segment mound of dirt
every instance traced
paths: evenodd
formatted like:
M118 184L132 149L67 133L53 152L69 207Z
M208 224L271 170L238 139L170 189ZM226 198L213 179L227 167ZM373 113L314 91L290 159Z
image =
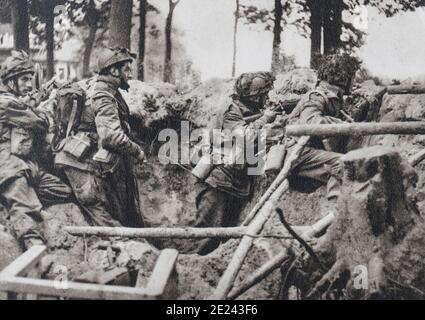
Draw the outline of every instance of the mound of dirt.
M212 79L200 85L190 92L186 94L183 98L187 104L184 112L182 118L187 120L194 124L195 127L200 128L214 128L214 120L217 112L227 107L232 101L230 96L233 92L234 80Z
M177 88L173 85L165 83L147 83L136 80L130 80L129 82L130 88L128 92L121 90L123 96L129 106L131 115L140 121L142 126L149 127L154 123L163 121L174 114L179 113L183 106L181 104L179 94Z

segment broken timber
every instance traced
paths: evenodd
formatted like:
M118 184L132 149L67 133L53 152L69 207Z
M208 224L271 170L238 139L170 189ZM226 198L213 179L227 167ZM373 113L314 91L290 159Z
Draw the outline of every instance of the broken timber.
M292 153L290 154L285 162L284 166L278 175L270 186L254 207L247 216L241 225L245 226L249 225L252 220L263 206L270 198L280 185L286 180L289 175L293 165L299 156L310 139L310 136L300 138L297 144L294 148ZM282 192L285 192L290 188L288 188Z
M113 237L136 238L162 238L185 239L224 238L240 238L244 236L250 236L248 227L207 228L136 228L114 227L79 227L69 226L63 229L70 234L76 236L100 236ZM293 238L283 229L280 235L268 235L270 234L255 236L258 237L264 236L267 237L282 237ZM302 232L311 227L297 226L293 228L298 232Z
M364 123L355 123L333 124L324 124L316 125L312 124L294 125L290 125L286 127L286 134L290 136L324 136L328 137L333 136L358 136L375 135L394 134L398 135L407 134L425 134L425 121L410 121L412 122Z
M80 283L68 281L57 283L57 281L40 279L34 279L25 277L44 255L47 249L45 246L33 246L14 261L0 273L0 291L8 292L10 296L15 293L27 293L50 296L83 299L129 300L144 299L176 299L174 287L176 274L175 267L178 255L178 251L171 249L164 249L159 256L146 288L139 288L119 286Z
M289 189L289 183L287 179L295 162L310 139L306 136L299 139L299 140L285 162L284 166L272 184L256 205L251 211L244 223L249 224L248 229L248 234L256 235L261 232L265 224L274 212L282 195ZM228 266L220 280L211 298L215 300L222 300L226 299L234 284L236 278L248 253L252 246L254 240L253 237L244 236L241 240Z
M234 289L229 293L228 298L232 300L235 299L255 285L257 284L278 268L289 258L288 251L285 247L281 252L266 263L262 266L249 277L236 289ZM301 237L304 239L308 239L319 234L325 230L336 218L335 214L332 212L326 216L310 227L309 229L302 233Z
M393 86L388 86L386 92L390 95L410 94L425 94L425 86L423 85L391 85Z

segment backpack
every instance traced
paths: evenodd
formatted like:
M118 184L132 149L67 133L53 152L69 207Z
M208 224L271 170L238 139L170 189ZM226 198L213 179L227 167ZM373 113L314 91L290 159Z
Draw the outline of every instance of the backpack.
M53 151L57 152L62 150L64 143L63 143L68 137L73 136L77 133L81 120L82 113L86 103L86 91L77 83L68 83L58 89L56 97L56 107L54 111L54 137L52 143Z

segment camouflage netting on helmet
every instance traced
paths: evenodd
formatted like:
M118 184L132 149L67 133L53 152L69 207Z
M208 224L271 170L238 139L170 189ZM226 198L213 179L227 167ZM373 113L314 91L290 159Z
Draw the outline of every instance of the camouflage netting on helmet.
M244 73L240 75L236 81L234 88L234 95L238 98L251 97L262 94L266 93L273 88L273 84L275 80L274 76L269 72L253 72L251 73Z
M345 54L337 54L329 55L322 57L318 60L318 76L319 80L327 81L332 84L346 85L349 80L354 76L356 72L359 68L361 62L355 57L353 57L348 54L344 53Z
M307 68L300 68L284 74L278 74L274 83L274 88L269 94L270 101L277 104L280 102L287 100L300 99L302 95L313 89L316 85L317 81L317 77L316 72L312 70Z
M0 68L0 77L3 82L14 77L24 73L34 73L34 67L27 53L21 50L17 51L13 50L10 57L7 58L2 64Z

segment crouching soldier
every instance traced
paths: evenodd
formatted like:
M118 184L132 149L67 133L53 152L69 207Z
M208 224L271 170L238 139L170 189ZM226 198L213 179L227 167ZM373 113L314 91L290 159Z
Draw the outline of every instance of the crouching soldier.
M66 137L60 145L60 149L55 158L56 165L62 167L71 185L77 199L92 224L100 226L116 226L143 227L143 222L139 204L139 197L137 181L133 169L134 160L143 163L146 157L140 146L133 142L129 122L129 108L118 89L128 90L129 86L128 81L131 76L131 64L135 56L124 48L107 48L101 54L98 60L98 74L90 104L84 104L80 112L69 112L73 114L79 114L78 122L74 116L68 127Z
M197 218L194 227L229 227L237 225L240 213L243 205L249 196L253 177L248 175L248 166L246 162L228 164L224 163L214 167L206 181L206 185L202 188L197 197ZM241 139L247 143L255 141L261 128L266 124L274 121L276 117L275 113L269 110L263 110L269 91L273 88L274 78L269 72L244 73L235 82L233 101L227 108L218 112L216 128L230 133L237 140ZM198 243L199 254L205 255L212 251L219 245L219 241L211 239ZM263 112L262 116L255 121L248 123L245 118L261 114Z
M343 103L343 96L350 94L355 74L358 69L360 64L357 59L346 54L337 54L324 57L318 69L318 76L319 82L316 88L305 95L291 114L290 113L288 124L325 124L342 123L345 117L341 114ZM343 141L338 137L335 139L323 139L312 137L297 160L292 171L292 175L289 179L291 185L301 189L311 186L311 182L316 182L327 183L327 198L334 204L339 194L339 181L338 177L340 170L340 157L344 151ZM297 142L297 138L287 137L285 142L289 154Z
M47 116L33 108L29 104L28 94L32 92L32 80L34 71L33 66L27 54L22 51L13 51L11 57L7 58L1 66L1 80L4 87L0 87L0 203L6 207L10 224L23 248L26 249L35 244L43 244L43 239L39 229L39 223L43 221L41 213L44 205L67 202L71 199L72 190L58 178L41 169L35 160L34 141L42 139L49 126Z

